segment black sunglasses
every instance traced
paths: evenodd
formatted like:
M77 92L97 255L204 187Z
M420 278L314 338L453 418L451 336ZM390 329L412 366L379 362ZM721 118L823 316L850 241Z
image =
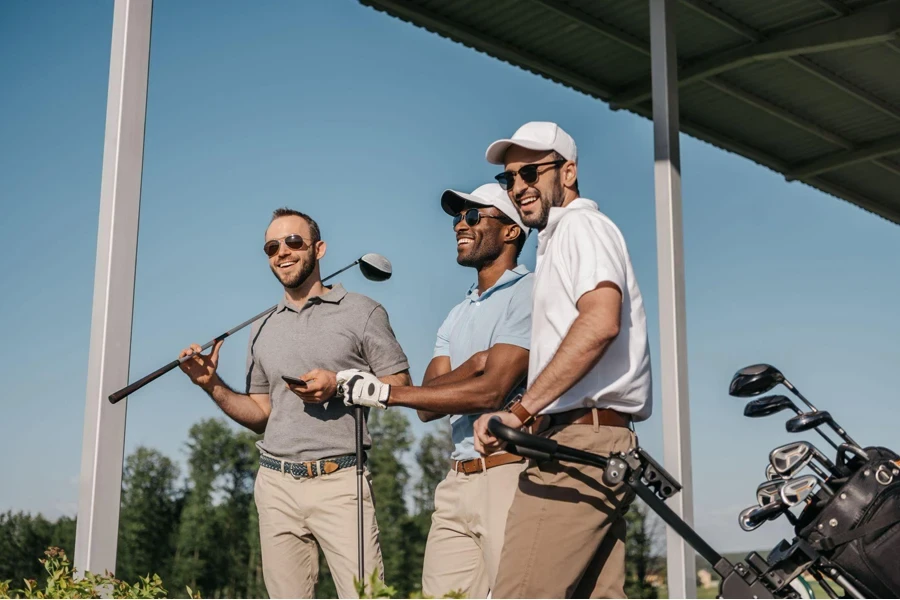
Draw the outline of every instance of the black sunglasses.
M311 246L306 239L297 234L293 234L286 237L282 240L270 240L264 244L264 251L268 257L273 257L278 253L282 242L289 248L293 250L302 250L307 247Z
M538 167L545 166L551 166L558 168L565 164L568 160L562 159L556 161L526 165L517 171L505 171L495 176L495 178L505 191L511 190L515 183L515 178L517 174L521 177L524 182L529 185L534 183L539 179Z
M477 225L481 218L492 218L500 220L507 223L512 223L514 222L504 215L489 215L480 213L477 208L471 208L461 213L453 216L453 225L454 229L464 218L468 227L473 227Z

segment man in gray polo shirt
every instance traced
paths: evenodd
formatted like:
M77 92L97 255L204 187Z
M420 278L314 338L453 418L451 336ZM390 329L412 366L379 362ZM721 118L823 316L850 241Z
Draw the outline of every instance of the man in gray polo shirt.
M358 369L394 386L409 385L408 361L396 339L383 306L364 296L348 292L339 284L329 288L321 283L319 261L327 251L315 221L307 215L288 209L277 209L266 232L264 249L271 269L284 288L284 297L274 312L252 326L247 360L246 395L232 390L216 373L221 340L208 355L198 354L180 366L233 420L265 437L258 443L261 461L254 491L258 511L264 577L269 597L312 598L318 575L318 544L323 550L341 598L357 597L352 581L357 571L357 502L355 467L355 426L351 410L336 398L336 371ZM383 571L371 486L364 486L365 535L365 572ZM296 377L306 382L305 386L287 386L282 376ZM196 344L182 351L181 357L201 350ZM365 430L365 448L372 443Z
M351 371L338 374L339 381L346 381L345 399L369 407L403 406L416 409L424 422L451 414L453 448L450 471L435 491L435 510L426 546L422 582L424 594L440 598L453 591L461 591L469 598L483 598L494 587L503 541L506 518L524 462L523 458L503 451L482 459L474 447L473 424L482 412L496 410L519 391L523 391L529 357L533 274L516 262L528 232L504 190L496 182L479 187L470 194L448 190L441 196L442 209L454 218L458 264L477 269L477 283L471 286L462 302L453 308L439 329L433 357L425 373L424 387L390 388L371 377Z

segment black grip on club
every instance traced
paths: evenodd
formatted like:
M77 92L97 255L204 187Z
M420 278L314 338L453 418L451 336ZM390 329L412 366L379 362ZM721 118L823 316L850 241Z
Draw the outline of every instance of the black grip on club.
M496 417L489 420L488 429L494 436L515 446L518 454L542 460L549 460L556 454L559 445L557 441L526 433L509 427L502 424ZM533 454L527 454L530 450Z
M173 369L179 365L179 360L177 358L159 369L115 392L108 397L110 403L114 404Z

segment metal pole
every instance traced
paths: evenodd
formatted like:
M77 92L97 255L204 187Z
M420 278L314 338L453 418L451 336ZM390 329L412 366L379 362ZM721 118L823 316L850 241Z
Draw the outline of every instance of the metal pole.
M127 384L130 358L132 319L148 78L152 0L115 0L114 9L106 122L92 316L74 564L79 573L87 571L98 573L115 571L125 430L126 402L114 405L105 400L109 393Z
M655 188L657 227L662 402L665 467L683 486L682 492L667 501L674 512L689 525L693 527L693 512L686 332L685 292L680 167L677 61L675 33L675 0L649 0L651 41L652 97L654 130ZM667 538L668 593L670 598L696 598L696 565L694 550L669 527Z

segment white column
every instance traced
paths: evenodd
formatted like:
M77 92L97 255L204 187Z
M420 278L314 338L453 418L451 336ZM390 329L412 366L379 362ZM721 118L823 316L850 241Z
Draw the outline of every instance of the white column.
M80 574L87 570L97 573L115 570L125 432L126 400L114 405L107 401L108 394L128 384L135 272L137 247L150 43L152 0L115 0L112 39L93 302L74 564Z
M654 126L655 191L657 224L662 408L665 468L683 485L683 491L669 500L669 505L688 525L693 525L693 508L687 358L684 266L679 136L679 119L677 59L675 33L675 0L649 0L650 8L653 118ZM696 598L696 565L694 550L672 530L667 530L668 593L670 598Z

